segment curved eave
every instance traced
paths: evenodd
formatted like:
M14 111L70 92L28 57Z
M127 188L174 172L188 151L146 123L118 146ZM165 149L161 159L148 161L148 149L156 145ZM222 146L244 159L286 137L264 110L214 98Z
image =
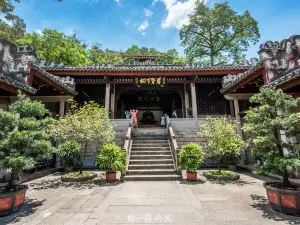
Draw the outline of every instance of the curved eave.
M64 91L73 95L77 95L78 94L74 89L63 83L52 74L37 66L34 65L30 68L36 72L41 76L43 76L44 80L46 80L47 83L53 83L55 85L59 86Z
M252 80L264 70L265 66L263 62L261 62L257 64L257 65L246 71L245 71L241 77L233 82L229 83L226 87L220 90L220 91L222 94L226 94L231 91L237 89L241 86L245 85L246 84Z
M0 73L0 82L5 84L11 87L13 87L17 89L19 89L29 94L34 94L38 91L32 87L29 86L21 82L15 80L11 78Z

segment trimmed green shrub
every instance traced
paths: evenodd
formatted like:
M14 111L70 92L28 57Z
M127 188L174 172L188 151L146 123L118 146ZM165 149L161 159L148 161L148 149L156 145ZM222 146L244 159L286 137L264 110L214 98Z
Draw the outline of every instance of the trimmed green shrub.
M108 172L112 172L121 171L125 168L126 158L126 154L120 147L115 144L104 144L100 152L97 156L97 163L100 169L104 169Z
M80 146L76 141L72 140L68 140L60 144L57 150L57 154L64 159L65 159L67 167L68 166L73 166L74 158L79 157L81 151Z
M183 146L179 154L179 163L181 167L181 168L185 169L189 172L193 173L197 171L196 170L200 168L200 165L204 162L204 158L205 154L202 149L201 146L193 143L190 143Z

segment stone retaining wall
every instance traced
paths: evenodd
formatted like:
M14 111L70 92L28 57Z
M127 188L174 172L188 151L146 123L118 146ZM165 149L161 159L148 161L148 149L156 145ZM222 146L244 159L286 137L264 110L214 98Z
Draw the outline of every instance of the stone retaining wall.
M112 119L111 121L115 124L114 128L115 132L115 137L114 142L122 148L124 147L125 139L127 132L129 125L130 127L131 120L121 119ZM96 157L98 149L97 143L95 142L90 142L88 145L86 158L84 162L84 167L87 168L94 168L96 165ZM78 165L78 162L75 162L75 165Z
M205 120L204 118L192 119L194 118L187 118L183 119L179 118L181 119L170 119L170 126L172 127L175 134L176 140L179 147L178 154L183 145L184 145L192 142L201 145L205 153L209 153L210 149L206 148L206 140L205 138L201 138L197 133L199 132L199 126L206 121ZM205 161L203 166L213 166L217 165L217 161L210 157L206 157Z

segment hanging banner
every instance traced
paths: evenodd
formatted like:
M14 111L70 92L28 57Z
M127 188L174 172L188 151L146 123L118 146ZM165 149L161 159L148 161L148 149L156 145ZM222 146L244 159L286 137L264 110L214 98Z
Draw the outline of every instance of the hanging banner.
M135 78L135 81L136 85L165 85L166 83L166 78L164 77L152 77L148 78Z

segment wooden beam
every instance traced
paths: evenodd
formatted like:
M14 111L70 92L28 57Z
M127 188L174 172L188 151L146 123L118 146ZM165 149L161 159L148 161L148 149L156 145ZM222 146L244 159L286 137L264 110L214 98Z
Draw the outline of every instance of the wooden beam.
M56 102L67 101L74 98L72 97L74 96L32 96L30 97L32 100L36 100L44 102Z
M18 88L15 87L5 83L1 82L0 83L0 90L4 90L5 91L13 94L17 94L18 92Z
M283 91L287 91L287 90L296 86L300 85L300 79L297 79L300 77L300 73L299 75L297 75L289 80L288 80L285 82L281 84L276 85L276 87L282 89Z
M225 99L230 100L247 100L252 96L256 94L257 93L237 93L235 94L226 94L224 95Z

